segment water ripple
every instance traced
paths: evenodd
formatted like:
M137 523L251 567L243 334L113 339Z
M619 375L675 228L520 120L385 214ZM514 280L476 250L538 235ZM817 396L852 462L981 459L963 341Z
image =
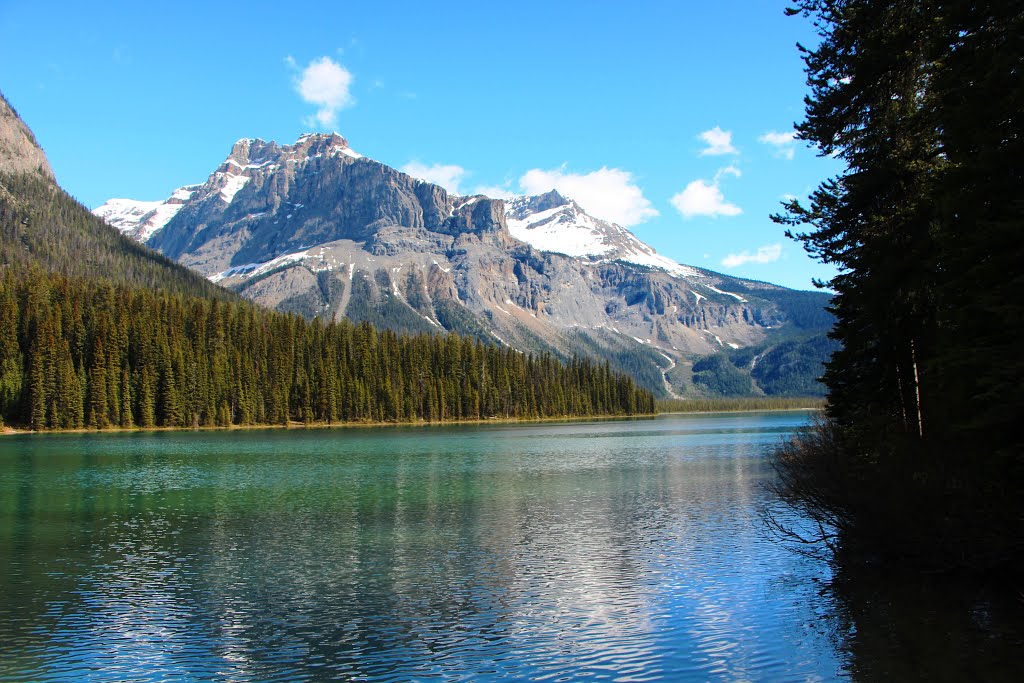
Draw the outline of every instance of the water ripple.
M819 612L832 609L818 591L827 570L773 546L760 531L756 511L768 472L763 451L804 419L790 414L723 419L693 418L515 427L127 435L4 441L0 467L0 681L518 681L826 680L845 675L845 655L819 623Z

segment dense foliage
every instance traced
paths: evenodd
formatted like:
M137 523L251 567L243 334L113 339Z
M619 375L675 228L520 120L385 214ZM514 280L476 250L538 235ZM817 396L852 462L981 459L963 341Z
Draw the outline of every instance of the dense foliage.
M748 368L758 387L768 396L792 396L797 397L824 396L825 386L819 381L825 370L824 364L838 347L837 343L823 334L791 339L771 344L762 344L730 351L729 356L733 363L740 367Z
M702 358L693 364L693 383L699 385L713 395L726 397L745 396L753 394L753 383L749 374L741 370L732 363L724 352Z
M588 361L575 360L565 366L548 355L530 356L458 335L401 337L366 324L309 322L296 315L264 311L248 303L193 297L111 284L102 280L75 280L33 269L6 268L0 278L0 415L7 423L39 429L93 427L236 425L299 422L446 420L652 413L655 407L651 393L637 389L631 379Z
M810 252L840 271L827 285L837 293L832 308L838 321L832 336L842 344L827 366L828 422L782 455L783 491L791 501L832 525L839 548L941 566L1019 566L1024 540L1020 493L1024 488L1024 441L1019 423L1024 366L1019 348L1024 334L1022 227L1024 220L1024 8L1018 0L989 2L898 0L801 0L789 13L812 17L823 41L804 52L811 92L798 136L846 163L846 172L818 187L807 207L793 201L778 221L810 230L796 235Z

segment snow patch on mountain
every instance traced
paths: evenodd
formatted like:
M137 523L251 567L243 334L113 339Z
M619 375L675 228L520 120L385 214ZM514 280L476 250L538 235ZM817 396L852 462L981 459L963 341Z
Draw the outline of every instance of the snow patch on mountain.
M198 186L185 186L174 191L169 199L162 201L142 201L118 198L109 200L99 207L93 209L93 213L115 228L140 242L144 242L161 229L178 213L195 192Z
M223 174L227 179L219 194L225 203L230 204L237 193L247 184L250 179L249 176L228 174Z
M512 236L531 245L536 249L578 257L585 256L601 256L613 250L614 246L606 242L605 236L593 219L584 214L573 211L570 207L562 206L530 214L521 219L513 218L511 213L507 214L506 220L509 231Z
M625 227L587 215L577 203L553 191L543 195L516 197L506 202L506 222L511 235L539 250L572 256L622 261L648 267L660 269L679 277L701 277L697 270L680 264L660 254L637 238Z
M257 263L251 263L233 267L208 277L211 282L216 283L226 278L238 275L243 275L247 278L264 274L278 267L315 257L306 250L279 256L267 262Z
M164 201L144 201L121 198L111 198L100 206L93 209L93 213L103 219L108 223L122 232L127 232L134 229L141 223L145 216L164 204Z

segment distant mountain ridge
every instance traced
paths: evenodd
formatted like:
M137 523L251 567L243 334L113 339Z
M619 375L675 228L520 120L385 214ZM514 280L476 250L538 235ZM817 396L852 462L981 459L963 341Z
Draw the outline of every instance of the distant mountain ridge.
M203 183L179 188L164 202L109 201L94 211L125 233L248 298L270 307L333 319L345 316L406 332L456 331L494 340L522 351L551 350L563 357L580 354L602 357L662 395L773 392L756 381L775 345L820 336L829 325L825 294L797 291L679 264L661 255L620 226L588 215L577 203L555 192L503 201L481 196L459 196L352 151L345 139L335 134L308 134L289 146L255 139L239 139L224 162ZM750 386L708 379L706 371L693 371L693 361L721 353ZM738 360L741 351L763 347L764 353Z

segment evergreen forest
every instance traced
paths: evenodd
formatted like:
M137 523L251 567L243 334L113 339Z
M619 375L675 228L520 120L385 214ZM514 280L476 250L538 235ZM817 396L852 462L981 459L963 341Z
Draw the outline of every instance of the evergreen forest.
M39 430L122 427L184 427L303 423L475 420L493 418L539 418L604 414L623 415L655 412L653 396L607 366L576 358L565 366L549 354L534 356L457 335L399 336L364 323L308 321L296 315L267 311L245 302L211 299L51 274L34 267L23 269L8 266L0 277L0 413L5 423Z
M1024 248L1024 7L1019 1L801 0L788 13L811 18L821 42L802 49L810 88L804 120L797 125L798 137L845 163L846 171L820 185L807 204L791 201L776 219L816 257L839 271L826 285L836 293L831 309L837 320L832 336L841 346L832 356L823 380L828 390L826 420L778 454L783 499L820 521L817 537L842 558L915 566L938 571L1007 571L1019 577L1024 559L1024 434L1018 421L1024 412L1021 341L1024 336Z

